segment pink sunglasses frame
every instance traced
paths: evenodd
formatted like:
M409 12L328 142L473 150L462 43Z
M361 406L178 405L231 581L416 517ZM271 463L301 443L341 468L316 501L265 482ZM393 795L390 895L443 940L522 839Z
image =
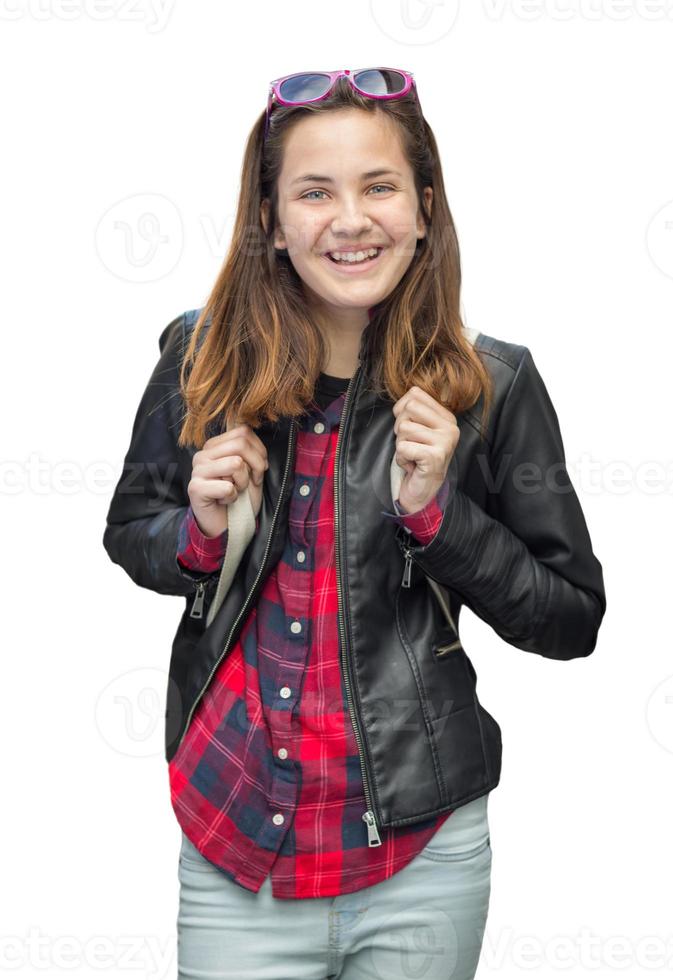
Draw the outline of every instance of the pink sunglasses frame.
M303 71L290 74L271 81L269 88L265 119L264 141L268 134L270 115L275 104L287 106L311 104L322 101L331 93L337 80L342 77L346 77L354 89L360 94L367 98L382 100L401 98L413 88L420 109L420 101L413 73L397 68L390 68L379 67L352 70L346 69L335 71ZM292 78L308 74L324 75L329 78L329 86L326 92L317 98L297 101L286 101L280 94L280 87L282 83ZM359 71L395 71L405 78L404 88L399 92L375 95L362 91L355 82L354 77Z

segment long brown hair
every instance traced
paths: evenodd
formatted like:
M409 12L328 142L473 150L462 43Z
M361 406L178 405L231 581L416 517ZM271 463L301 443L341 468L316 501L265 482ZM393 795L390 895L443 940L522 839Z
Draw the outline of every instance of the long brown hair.
M492 397L492 381L484 363L463 334L459 309L461 278L459 250L453 219L447 202L436 141L412 91L401 99L375 101L362 97L342 78L329 97L313 105L293 107L274 106L267 140L263 141L265 112L259 116L248 137L242 164L239 202L229 251L184 352L179 384L186 409L178 443L199 446L222 428L210 430L216 419L233 418L254 428L264 422L304 413L313 396L316 379L326 363L327 346L309 311L300 279L285 251L276 249L273 242L277 216L277 182L282 164L284 139L306 112L328 112L346 108L385 113L397 123L405 155L413 171L417 195L427 230L401 280L386 298L370 310L370 320L362 335L360 352L371 388L395 401L416 384L454 413L466 411L484 394L481 428L483 435ZM269 198L269 218L266 232L260 218L261 199ZM422 188L433 187L431 214L426 209Z

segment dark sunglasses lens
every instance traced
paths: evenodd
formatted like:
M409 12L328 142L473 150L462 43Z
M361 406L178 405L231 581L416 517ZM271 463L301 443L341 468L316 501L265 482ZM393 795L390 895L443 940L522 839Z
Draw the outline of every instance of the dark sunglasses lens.
M329 76L317 73L306 73L285 80L281 85L279 90L282 98L289 102L303 102L313 100L322 96L327 92L330 82Z
M354 75L354 80L359 89L370 95L388 95L397 94L404 89L406 82L405 77L398 71L382 69L372 69L359 72Z

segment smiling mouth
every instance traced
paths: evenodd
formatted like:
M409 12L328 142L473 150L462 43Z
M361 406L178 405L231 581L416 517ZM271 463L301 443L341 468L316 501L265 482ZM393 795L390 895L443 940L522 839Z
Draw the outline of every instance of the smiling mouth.
M329 252L322 256L335 267L347 272L353 270L364 270L369 268L376 264L385 250L383 247L378 247L376 255L369 257L369 256L359 261L351 261L343 259L339 260L333 258Z

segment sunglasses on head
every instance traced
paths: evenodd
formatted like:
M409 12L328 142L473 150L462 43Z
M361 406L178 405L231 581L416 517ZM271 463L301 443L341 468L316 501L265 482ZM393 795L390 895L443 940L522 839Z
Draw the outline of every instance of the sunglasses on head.
M293 106L319 102L330 94L339 78L345 77L358 93L369 98L383 100L404 97L412 88L421 107L413 74L399 69L381 68L371 68L356 70L347 69L331 72L306 72L296 73L273 80L270 85L265 121L264 140L268 133L270 115L275 105Z

